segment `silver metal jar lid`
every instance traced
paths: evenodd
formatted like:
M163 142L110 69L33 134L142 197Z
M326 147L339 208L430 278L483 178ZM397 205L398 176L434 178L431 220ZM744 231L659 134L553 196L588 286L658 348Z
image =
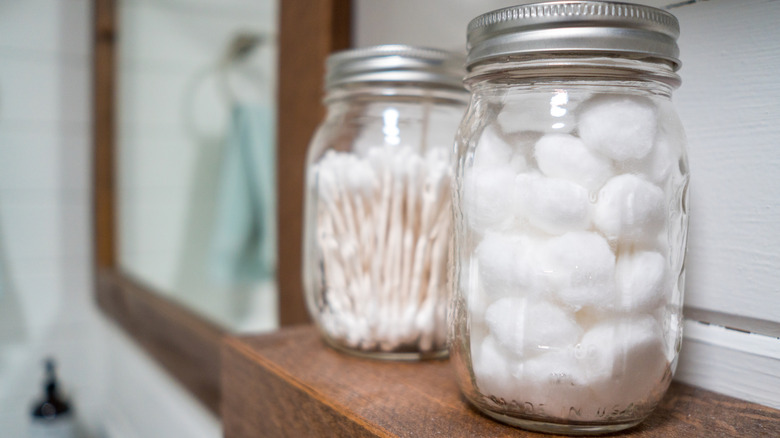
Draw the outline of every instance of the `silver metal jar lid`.
M397 82L424 83L440 87L464 90L463 79L465 72L463 57L443 50L403 45L382 45L370 47L348 50L335 53L329 56L326 63L325 85L327 89L348 83L367 82Z
M673 15L660 9L642 5L596 1L555 1L523 5L501 9L478 16L469 23L467 34L468 53L466 66L469 70L476 64L493 58L511 55L578 53L658 58L670 62L675 70L680 68L679 51L676 41L679 34L679 23Z

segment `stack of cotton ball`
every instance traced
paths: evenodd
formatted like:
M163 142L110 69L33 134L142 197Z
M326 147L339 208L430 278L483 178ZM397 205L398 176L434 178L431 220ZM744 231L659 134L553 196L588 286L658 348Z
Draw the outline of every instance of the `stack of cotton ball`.
M631 405L641 406L665 378L670 359L661 324L664 308L675 286L666 236L666 181L680 157L680 149L658 124L659 110L649 98L624 95L604 95L590 98L578 107L576 134L547 133L527 146L507 141L497 127L486 127L475 148L472 165L464 172L462 209L473 240L472 275L478 276L478 286L467 292L471 322L472 364L478 390L495 404L542 407L546 415L570 420L595 421Z
M320 324L330 337L350 347L370 351L409 351L432 352L444 350L446 341L446 308L449 296L446 286L446 264L450 245L451 215L449 190L451 177L446 149L433 149L423 157L407 146L379 146L368 149L364 156L344 152L328 151L314 167L318 203L316 240L322 257L323 288L317 302Z

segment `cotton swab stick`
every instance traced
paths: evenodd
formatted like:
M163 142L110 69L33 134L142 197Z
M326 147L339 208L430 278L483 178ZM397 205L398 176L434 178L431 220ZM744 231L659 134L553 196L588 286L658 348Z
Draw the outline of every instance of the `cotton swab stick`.
M430 281L428 283L427 295L415 320L415 325L422 335L420 341L420 346L423 351L428 350L432 348L433 338L435 331L434 323L435 319L434 314L436 305L443 294L440 294L441 282L444 273L442 268L444 265L446 255L450 241L449 232L450 224L449 217L445 215L438 220L434 232L432 233L435 237L430 265L431 271Z
M322 259L323 298L315 300L321 308L319 317L322 325L330 337L354 348L389 351L415 349L424 353L443 349L446 341L446 311L448 294L445 282L447 257L450 251L451 216L449 191L450 173L447 154L434 150L422 158L408 147L379 146L369 149L364 157L333 151L328 152L314 168L318 178L318 223L317 241Z

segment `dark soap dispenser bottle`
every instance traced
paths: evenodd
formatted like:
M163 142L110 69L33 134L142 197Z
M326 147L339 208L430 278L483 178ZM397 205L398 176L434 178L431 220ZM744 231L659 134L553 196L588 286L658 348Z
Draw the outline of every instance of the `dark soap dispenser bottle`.
M44 397L33 406L30 430L30 438L77 438L76 423L74 413L68 402L61 397L58 391L58 383L55 368L55 362L51 359L47 359L45 363L46 373L44 384Z

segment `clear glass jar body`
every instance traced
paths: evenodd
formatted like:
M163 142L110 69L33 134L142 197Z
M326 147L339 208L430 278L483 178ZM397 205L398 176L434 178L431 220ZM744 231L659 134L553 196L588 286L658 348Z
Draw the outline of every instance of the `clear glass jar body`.
M379 83L345 85L330 91L326 99L328 115L311 142L307 159L307 184L304 241L304 281L308 308L326 341L335 348L354 354L389 359L418 359L446 356L447 310L450 294L447 285L447 264L451 249L451 152L455 133L466 107L468 93L412 84Z
M553 433L598 434L629 428L644 419L660 401L672 378L681 341L682 306L687 225L687 195L688 175L684 132L671 102L671 90L680 83L667 65L632 60L578 58L490 64L469 77L473 97L458 134L454 200L455 226L451 355L462 391L475 406L495 419L525 428Z

